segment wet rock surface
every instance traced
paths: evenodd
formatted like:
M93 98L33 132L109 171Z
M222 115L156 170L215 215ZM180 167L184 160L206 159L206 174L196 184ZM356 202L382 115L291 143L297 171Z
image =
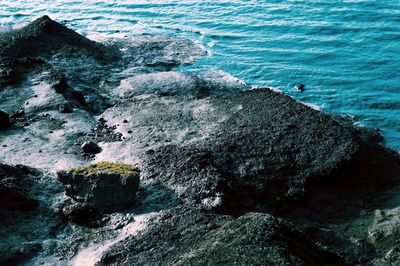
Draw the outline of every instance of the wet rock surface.
M47 17L42 17L22 28L0 33L0 179L1 255L0 264L65 264L86 265L121 264L142 265L185 264L252 265L257 264L294 265L396 265L399 260L400 155L380 145L383 136L379 130L356 127L353 121L314 110L283 94L267 89L251 89L238 79L219 71L191 74L178 73L174 67L189 63L204 53L203 49L189 40L166 36L137 36L127 40L111 40L106 43L97 43L82 36ZM95 172L79 167L103 161L136 165L142 172L132 171L127 175L116 172Z

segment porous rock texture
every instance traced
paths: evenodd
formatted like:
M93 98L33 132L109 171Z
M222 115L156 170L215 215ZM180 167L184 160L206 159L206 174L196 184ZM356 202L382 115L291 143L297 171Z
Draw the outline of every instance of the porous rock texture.
M144 232L136 237L130 238L120 242L103 255L99 265L120 265L124 264L133 265L289 265L343 265L340 258L322 250L295 229L291 224L267 214L257 213L249 213L237 218L229 216L211 214L200 210L194 209L177 208L169 211L154 220L152 225Z
M356 127L342 119L314 110L281 93L268 89L252 89L226 73L212 71L194 75L177 72L174 67L191 62L205 51L191 41L174 37L145 35L103 44L92 41L45 16L19 29L0 33L0 109L10 115L8 125L0 133L0 189L2 225L0 231L1 264L104 264L160 265L173 264L266 265L396 265L400 255L398 242L399 224L400 159L398 153L381 146L379 132ZM102 161L137 165L142 173L135 204L131 189L127 198L121 184L121 175L109 174L110 179L83 178L69 169ZM99 153L87 157L80 148L85 142L97 143ZM123 194L126 201L112 201L113 193ZM60 112L60 105L72 106L73 112ZM66 174L58 180L54 173L64 169ZM138 176L131 180L132 187L138 187ZM109 207L113 210L106 213L97 212ZM66 222L65 216L77 223Z
M304 196L304 186L311 179L330 175L331 171L350 159L358 149L358 144L351 132L347 130L326 115L298 103L290 97L265 89L261 89L239 93L233 96L198 99L183 97L151 97L130 99L105 112L105 118L115 123L119 123L122 131L132 131L129 141L121 144L124 149L128 149L134 143L143 164L144 174L170 186L176 193L189 202L203 203L211 208L228 208L232 209L249 208L257 209L257 205L272 207L282 202ZM132 117L127 124L117 119L127 116Z

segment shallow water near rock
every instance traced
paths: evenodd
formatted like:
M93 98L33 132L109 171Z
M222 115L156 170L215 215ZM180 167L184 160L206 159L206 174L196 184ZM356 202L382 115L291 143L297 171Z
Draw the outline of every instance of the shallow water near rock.
M5 0L0 2L0 28L6 29L30 21L34 18L47 14L90 38L135 36L142 34L165 34L175 36L185 36L195 40L208 50L208 55L197 61L194 65L182 68L184 71L195 72L211 68L223 70L243 80L250 85L276 87L302 101L314 104L325 110L351 116L364 125L381 128L385 136L387 145L400 151L400 108L399 101L400 76L398 64L400 51L399 38L399 29L400 2L396 0L375 1L371 0L285 1L268 0L258 1L221 0L211 1L176 0L172 1L128 1L120 2L112 0L92 1L70 1L64 0L50 3L42 0L26 1L11 1ZM294 86L299 83L305 85L305 91L301 94Z

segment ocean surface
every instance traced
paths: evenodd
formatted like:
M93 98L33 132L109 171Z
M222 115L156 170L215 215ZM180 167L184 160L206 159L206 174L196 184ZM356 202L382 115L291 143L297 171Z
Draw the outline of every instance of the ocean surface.
M120 37L147 34L159 34L176 35L192 39L201 44L207 49L207 53L191 65L180 67L179 70L186 72L200 72L210 69L222 70L235 76L252 86L268 86L276 88L303 102L312 104L327 112L335 112L352 118L360 124L381 129L386 140L386 145L400 152L400 0L260 0L256 1L248 0L168 0L130 0L126 1L108 0L99 1L87 0L59 0L55 1L29 0L0 0L0 29L6 29L20 25L45 14L86 36ZM305 92L300 92L295 88L295 84L305 84Z

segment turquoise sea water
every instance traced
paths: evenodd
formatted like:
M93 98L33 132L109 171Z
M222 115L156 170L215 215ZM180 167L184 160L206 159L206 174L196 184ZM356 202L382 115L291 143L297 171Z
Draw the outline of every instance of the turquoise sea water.
M276 87L301 101L314 104L329 112L335 112L351 116L364 125L381 128L389 146L400 152L400 0L289 0L285 1L271 0L225 0L149 0L122 1L110 0L97 1L89 0L60 0L56 1L28 0L0 0L0 27L5 28L24 23L45 14L84 34L99 34L108 36L135 35L144 33L177 35L197 40L208 49L208 53L193 65L183 67L182 71L199 71L210 68L223 70L245 81L248 85ZM293 85L299 83L305 84L306 88L305 92L298 92Z

